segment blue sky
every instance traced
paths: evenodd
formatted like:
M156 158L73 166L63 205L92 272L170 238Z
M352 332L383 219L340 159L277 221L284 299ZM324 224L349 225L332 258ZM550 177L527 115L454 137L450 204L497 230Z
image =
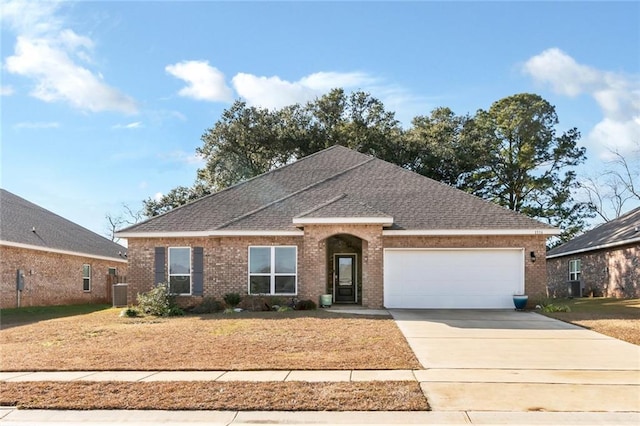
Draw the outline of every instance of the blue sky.
M627 154L640 139L640 2L625 2L139 2L135 1L35 2L1 2L1 187L103 235L107 229L106 213L121 213L123 202L138 209L143 199L165 193L177 185L192 185L201 160L194 155L201 136L238 97L255 106L274 107L310 100L339 85L348 90L365 90L383 101L406 126L415 115L428 114L434 107L447 106L459 114L472 113L504 97L521 92L536 92L556 106L561 130L576 126L582 133L581 144L588 148L589 163L580 169L580 176L590 176L605 168L607 147Z

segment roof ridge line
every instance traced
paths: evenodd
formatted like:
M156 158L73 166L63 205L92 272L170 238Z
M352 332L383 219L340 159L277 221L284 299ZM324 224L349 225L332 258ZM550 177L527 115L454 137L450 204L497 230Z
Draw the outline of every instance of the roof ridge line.
M348 195L344 193L331 199L314 207L295 216L294 218L299 218L314 212L339 200L344 198Z
M116 231L118 232L122 232L155 219L155 218L169 214L177 210L199 201L203 199L212 197L238 187L245 185L254 180L276 172L322 153L333 149L338 146L343 148L350 149L338 144L335 144L331 146L297 159L291 162L251 177L245 180L240 181L211 193L195 199L188 201L184 204L175 207L167 211L154 216L149 217L137 223L130 225ZM227 226L224 224L220 226Z
M235 222L239 221L271 206L301 193L305 191L328 181L353 170L376 159L373 157L369 157L364 161L339 172L333 175L319 181L313 183L292 193L270 202L253 210L220 225L211 230L219 230L224 228Z

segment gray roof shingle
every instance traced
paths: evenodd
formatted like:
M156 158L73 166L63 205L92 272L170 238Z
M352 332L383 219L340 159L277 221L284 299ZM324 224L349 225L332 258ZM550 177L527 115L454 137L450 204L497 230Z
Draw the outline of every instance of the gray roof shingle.
M623 245L635 242L640 244L640 207L639 207L623 215L618 218L603 224L551 250L547 253L547 257L558 257L577 252L582 252L600 249L604 247Z
M73 252L86 255L90 257L97 256L122 259L119 253L126 253L126 248L85 228L22 198L4 189L0 189L0 240L11 243L15 243L38 247Z
M388 229L401 230L517 230L526 229L553 230L548 225L397 166L341 146L336 145L283 167L248 180L120 231L127 234L158 232L270 230L275 231L296 230L292 219L306 214L312 217L357 217L375 215L370 217L392 216L395 223Z

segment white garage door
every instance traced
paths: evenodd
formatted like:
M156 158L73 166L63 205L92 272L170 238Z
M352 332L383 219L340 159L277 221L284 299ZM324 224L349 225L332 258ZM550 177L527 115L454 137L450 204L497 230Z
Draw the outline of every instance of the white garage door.
M512 294L524 292L524 251L519 249L384 249L384 306L390 308L513 308Z

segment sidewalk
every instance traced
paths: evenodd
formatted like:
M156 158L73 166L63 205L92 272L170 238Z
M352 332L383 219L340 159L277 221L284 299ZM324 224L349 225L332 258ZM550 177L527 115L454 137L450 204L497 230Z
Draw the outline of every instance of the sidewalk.
M293 412L269 411L245 412L225 411L166 411L150 410L146 411L126 410L65 411L61 410L21 410L5 407L0 409L0 425L33 426L47 424L95 426L103 426L108 424L131 425L143 425L163 424L176 426L199 425L260 425L269 424L304 425L315 424L352 425L388 425L409 424L450 425L486 424L503 425L615 425L638 425L640 418L640 413L522 412L468 411L438 412Z
M294 381L317 382L348 382L371 381L419 381L415 373L423 370L262 370L260 371L73 371L29 372L0 372L0 381L13 382L42 381L113 381L136 382L171 381L250 381L254 382L271 381L283 382Z

